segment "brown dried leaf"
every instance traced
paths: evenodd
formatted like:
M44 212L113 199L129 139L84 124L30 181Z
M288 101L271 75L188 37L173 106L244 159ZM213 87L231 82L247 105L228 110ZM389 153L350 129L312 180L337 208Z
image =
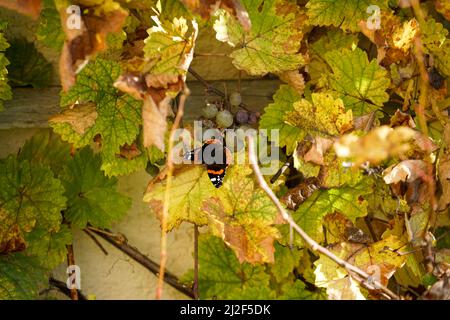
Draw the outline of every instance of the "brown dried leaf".
M446 19L450 21L450 4L448 0L436 0L434 1L436 10L443 15Z
M202 210L208 214L209 225L214 234L222 238L228 246L234 250L240 263L248 262L253 264L263 262L274 263L274 243L276 236L276 232L271 232L266 223L257 220L244 222L235 220L226 213L223 204L219 198L214 197L203 202Z
M447 146L447 149L445 154L441 156L439 160L438 167L438 174L440 185L442 192L439 198L438 203L438 210L444 210L450 203L450 126L448 123L444 129L444 135L443 133L444 140Z
M409 114L401 112L398 108L392 118L391 116L390 122L390 126L393 127L404 126L412 128L415 128L416 126L413 119L412 118Z
M125 145L120 148L120 155L118 156L125 158L129 160L131 160L137 157L141 154L141 152L138 147L136 143L131 144L133 145L129 145L127 144Z
M371 238L360 229L354 226L354 224L344 215L340 213L336 212L335 213L329 214L324 218L324 226L327 231L327 236L326 238L328 243L333 243L345 241L356 243L371 243Z
M0 255L5 254L22 251L26 249L26 243L19 226L16 222L12 215L11 215L2 208L0 206Z
M14 10L22 14L28 15L35 19L39 17L41 10L42 5L41 4L41 0L0 0L0 6L5 7L9 9Z
M303 75L297 70L290 70L277 74L279 76L280 80L288 84L296 90L299 95L303 94L305 86L305 81Z
M165 133L167 129L167 125L166 118L169 113L169 110L171 110L170 101L170 97L163 98L157 106L154 100L151 96L147 96L144 102L142 111L143 129L143 143L144 147L149 147L153 145L157 146L160 150L164 150L164 143Z
M95 103L85 103L81 104L74 105L69 108L65 110L61 113L51 117L48 121L55 123L67 123L79 134L84 136L85 131L94 125L98 115L96 111Z
M412 182L420 178L425 179L427 175L428 169L428 165L426 161L420 160L405 160L397 164L389 167L383 172L383 178L386 184L391 184L401 182Z
M332 145L333 141L329 139L320 137L315 137L314 142L312 146L309 151L305 154L304 159L307 162L312 162L319 165L325 165L324 160L324 155L327 151Z
M63 24L66 35L66 40L63 47L60 59L60 76L63 89L66 92L75 82L76 75L96 53L106 50L106 38L109 33L119 32L122 28L128 13L124 10L120 8L107 12L93 12L93 8L87 7L81 7L82 12L80 29L69 29L65 23ZM61 21L67 21L68 15L64 7L60 12L61 17Z
M246 31L249 31L251 27L251 22L249 16L247 12L239 0L181 0L184 4L191 12L199 14L203 19L209 20L213 15L218 8L223 9L230 13L231 15L235 16Z

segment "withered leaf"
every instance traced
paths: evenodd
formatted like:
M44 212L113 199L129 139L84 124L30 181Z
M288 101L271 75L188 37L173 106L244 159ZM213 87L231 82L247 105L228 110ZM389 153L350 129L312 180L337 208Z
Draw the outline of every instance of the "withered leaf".
M36 19L38 18L41 10L41 0L0 0L0 6L5 7L9 9L14 10L22 14L25 14L30 16Z
M106 49L106 38L109 33L118 32L120 31L128 14L126 11L120 8L106 12L98 12L94 11L95 7L82 6L81 9L83 13L80 18L80 28L69 29L68 24L63 24L66 35L66 40L63 47L60 59L60 77L64 92L74 85L75 81L76 75L88 61L98 53ZM68 21L69 16L65 8L60 8L61 21Z
M74 131L81 135L83 135L87 129L94 125L98 115L96 109L95 103L88 102L90 103L77 104L65 110L61 113L51 117L48 121L55 123L66 123L70 124Z

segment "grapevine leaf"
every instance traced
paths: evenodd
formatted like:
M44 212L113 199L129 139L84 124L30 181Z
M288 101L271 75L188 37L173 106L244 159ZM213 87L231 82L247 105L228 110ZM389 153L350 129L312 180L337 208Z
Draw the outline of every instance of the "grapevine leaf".
M330 247L330 250L339 257L347 261L357 267L370 274L376 273L375 277L379 276L379 280L382 284L386 285L389 278L393 275L395 271L403 266L406 260L405 256L393 251L403 246L403 242L396 237L392 235L382 240L368 245L343 242ZM338 267L334 261L322 254L319 259L313 264L317 267L315 271L316 277L316 286L326 288L333 280L343 279L347 277L347 272L342 267Z
M270 200L263 191L256 186L251 176L252 171L249 167L243 166L232 166L227 173L228 178L223 187L218 190L216 197L203 201L202 208L208 215L209 225L213 233L221 238L235 251L239 261L242 263L244 261L251 263L274 262L274 250L273 243L278 234L277 230L273 225L277 216L277 210Z
M308 291L304 282L300 280L297 280L293 283L287 283L282 286L282 294L276 299L285 300L325 300L326 296L321 289L317 289L314 291Z
M285 122L285 115L289 112L294 111L294 103L300 99L299 95L292 87L283 84L278 90L273 97L274 102L270 104L264 109L264 113L260 120L260 129L264 129L268 130L269 137L272 137L271 130L278 130L279 136L278 146L282 147L286 146L288 155L292 153L295 147L296 143L304 137L305 133L300 129Z
M420 285L425 272L423 265L420 263L422 259L420 254L413 252L406 255L406 260L405 265L398 270L395 274L397 281L403 285L409 286L410 285L416 287ZM397 214L391 223L392 227L391 229L387 229L382 235L383 240L392 236L396 237L405 244L400 248L399 252L409 252L413 251L413 247L409 242L414 243L415 239L411 238L405 230L405 223L410 223L400 218L401 216ZM421 218L422 222L428 222L423 219L425 215L423 210L421 214L416 214L412 215L411 220L417 220L414 216ZM423 231L423 223L422 224L421 231Z
M330 80L331 87L338 92L346 108L353 110L354 115L361 115L380 108L388 100L389 96L385 91L390 86L390 80L386 77L387 72L378 65L376 60L368 61L366 52L358 48L354 50L343 49L331 51L325 55L326 62L328 63L333 71Z
M195 20L191 20L193 31L188 32L189 26L186 19L182 17L178 18L174 18L172 22L166 21L161 22L157 16L151 16L156 25L147 31L149 35L145 41L144 52L145 58L151 60L151 72L153 76L163 75L166 77L173 77L177 79L179 75L185 76L188 68L193 58L193 49L198 30Z
M39 26L36 34L38 40L46 46L54 49L59 52L62 48L65 40L65 35L61 25L61 20L58 9L57 10L53 0L43 0L43 6L42 11L40 17Z
M45 269L41 266L37 257L32 256L28 256L22 253L15 253L17 254L5 255L0 255L0 300L25 300L37 299L39 292L39 286L45 284L48 280Z
M120 147L126 144L132 144L139 133L140 113L141 103L130 96L120 94L117 89L113 87L114 80L121 74L121 68L115 62L98 59L86 66L80 73L76 85L70 90L62 95L61 102L63 106L79 103L92 102L96 104L97 118L91 106L82 107L75 105L72 111L66 110L64 114L58 117L56 121L51 123L55 131L61 135L63 139L68 141L78 147L89 145L97 134L101 136L102 150L102 158L106 161L111 161L120 151ZM77 120L87 114L88 123L84 118L81 126ZM89 126L95 117L95 125Z
M311 77L311 81L316 84L329 70L329 68L325 61L325 54L333 50L340 50L345 48L350 49L358 44L358 39L357 35L344 33L341 29L330 29L327 33L311 44L310 49L310 61L307 67L308 72Z
M0 111L2 111L4 106L4 101L12 99L12 92L7 80L8 71L6 67L10 64L4 53L9 46L9 45L5 37L3 32L6 27L6 23L0 23Z
M302 99L294 103L294 111L285 113L284 121L305 131L312 136L331 136L341 134L352 128L353 117L351 110L346 111L343 103L341 99L335 99L330 93L312 93L312 103L305 99Z
M42 228L38 228L27 234L26 239L29 246L27 249L27 253L31 254L39 259L40 265L44 267L48 270L52 270L66 259L67 251L66 245L71 244L72 242L72 234L66 225L62 224L60 230L56 232L49 232Z
M170 195L169 214L167 218L167 232L178 226L183 221L188 221L200 225L206 224L208 220L205 214L201 209L203 200L210 196L215 196L216 190L209 180L208 175L203 166L198 166L194 165L174 171L174 177L170 191ZM159 217L161 216L166 186L166 180L162 181L155 181L151 183L144 197L144 201L149 203L151 208Z
M55 179L53 173L48 167L37 164L31 164L27 161L18 161L13 156L9 156L6 160L0 163L0 207L4 209L13 219L19 226L22 232L29 232L36 227L40 227L45 228L50 231L54 231L58 230L61 220L61 211L65 208L66 200L63 195L64 190L59 180Z
M52 66L36 48L32 42L28 42L25 38L18 38L10 41L10 46L6 51L6 56L11 63L8 67L10 83L14 86L26 86L30 85L36 88L42 88L48 86L51 80L53 70Z
M83 136L87 130L91 128L95 123L98 116L96 109L95 104L90 102L88 103L78 104L66 109L61 113L50 118L50 122L54 124L61 124L61 128L66 123L68 129L72 129L73 134L75 134L79 136ZM76 138L72 138L66 139L75 143Z
M275 243L275 263L271 267L271 272L274 276L277 282L282 283L284 279L286 279L300 263L303 252L297 248L291 248Z
M125 157L118 156L108 161L103 161L101 168L104 172L106 176L129 175L141 169L145 168L148 160L146 153L141 153L141 154L131 159L123 158Z
M56 175L60 174L64 166L66 165L70 158L70 145L64 142L56 135L48 131L44 131L36 134L24 144L19 153L18 158L20 160L27 160L33 164L40 164L49 166Z
M370 5L376 5L382 10L387 8L387 0L343 0L345 1L337 0L310 0L306 6L309 19L311 24L318 26L332 26L339 27L344 30L355 32L359 31L358 23L362 20L367 21L370 15L371 14L365 12Z
M354 186L344 186L340 188L334 188L326 190L316 190L305 202L304 201L292 215L296 223L306 231L312 238L318 242L322 242L324 238L322 227L324 217L329 213L338 212L344 215L353 222L358 217L364 217L367 213L367 201L362 197L369 193L367 181L363 180ZM283 235L283 243L288 244L289 226L283 225L280 228ZM294 244L302 247L303 243L300 237L294 235Z
M26 244L24 237L19 227L15 222L13 218L4 209L0 208L0 221L2 222L0 225L0 254L6 254L14 252L19 252L25 250Z
M253 266L247 263L240 264L232 250L228 249L221 239L213 236L201 235L199 238L199 288L200 298L205 299L211 298L228 299L233 290L239 290L254 287L269 287L269 275L264 272L264 266Z
M429 18L421 25L421 29L423 45L425 53L431 54L433 57L435 67L439 70L439 72L448 77L450 76L450 58L448 54L450 47L450 41L447 37L448 31L443 25L437 22L433 19Z
M126 72L113 84L122 91L130 94L137 99L144 101L142 112L143 128L143 147L155 146L164 151L164 142L167 129L167 116L172 113L170 101L183 89L187 71L192 60L195 41L198 33L198 26L195 20L190 20L192 29L184 17L176 17L171 21L164 19L160 20L161 13L151 17L156 25L147 30L148 36L144 41L144 58L137 53L126 63Z
M112 224L124 216L131 205L131 200L127 197L120 194L116 189L117 178L107 178L100 169L101 165L101 160L99 155L94 155L92 151L88 148L84 148L77 153L67 166L63 175L61 178L66 189L66 195L68 199L68 204L65 213L65 217L75 226L83 228L89 223L96 227L110 228Z
M217 33L216 38L220 41L227 42L232 46L238 48L229 55L233 59L233 63L238 69L243 70L252 75L263 75L269 72L275 73L290 70L294 70L305 63L304 57L298 53L304 33L302 29L306 23L306 16L295 3L283 0L271 0L267 1L255 0L242 0L243 4L248 13L251 23L251 29L247 32L228 12L222 12L216 21L214 27Z
M237 288L233 290L227 295L226 299L233 300L274 300L276 297L276 292L269 287L261 286L247 286L243 288Z

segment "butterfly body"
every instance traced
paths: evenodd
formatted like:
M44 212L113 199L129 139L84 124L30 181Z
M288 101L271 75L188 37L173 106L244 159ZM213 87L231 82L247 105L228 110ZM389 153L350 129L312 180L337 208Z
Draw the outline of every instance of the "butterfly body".
M196 163L200 163L206 166L208 176L214 186L217 188L221 187L223 184L223 180L225 176L227 167L231 162L232 155L230 151L220 140L216 139L210 139L205 142L201 147L193 150L186 153L184 157Z

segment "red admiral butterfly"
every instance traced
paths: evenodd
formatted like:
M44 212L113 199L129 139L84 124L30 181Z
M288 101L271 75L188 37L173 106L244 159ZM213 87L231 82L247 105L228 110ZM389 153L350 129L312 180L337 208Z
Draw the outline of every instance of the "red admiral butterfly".
M222 186L224 177L228 166L231 162L232 156L231 151L220 141L216 139L210 139L205 142L202 147L200 147L188 152L184 156L184 158L192 161L206 165L207 172L210 179L214 186L218 188Z

